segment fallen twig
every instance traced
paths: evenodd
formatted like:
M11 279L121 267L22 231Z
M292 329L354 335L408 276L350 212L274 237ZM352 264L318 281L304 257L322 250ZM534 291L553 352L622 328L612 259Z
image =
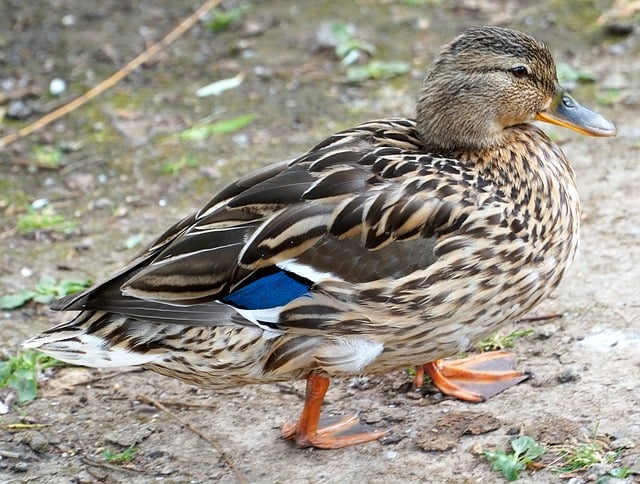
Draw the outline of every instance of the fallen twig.
M43 128L61 117L78 108L116 84L140 66L148 61L194 26L203 15L220 4L223 0L208 0L192 14L185 19L162 39L151 46L109 77L82 95L39 119L33 123L13 133L0 138L0 149L17 140Z
M221 446L204 434L174 413L168 408L160 402L150 397L139 394L135 398L157 407L166 413L175 420L192 432L211 445L223 458L227 464L234 472L240 483L245 484L248 482L244 475L235 465L232 460L222 448Z
M0 426L0 428L3 428L7 430L28 430L45 428L49 426L49 424L41 424L35 423L31 424L25 423L12 423L8 424L4 424Z
M184 408L189 409L189 408L196 409L218 409L218 405L206 404L188 403L168 401L160 401L158 402L168 407Z

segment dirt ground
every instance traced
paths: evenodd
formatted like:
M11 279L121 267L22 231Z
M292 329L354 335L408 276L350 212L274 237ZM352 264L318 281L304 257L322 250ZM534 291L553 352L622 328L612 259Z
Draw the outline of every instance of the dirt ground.
M640 30L630 17L616 19L609 2L537 2L535 7L521 8L522 2L480 0L430 1L284 2L248 2L244 15L223 32L213 32L203 21L150 62L96 100L36 134L0 151L0 295L34 287L42 276L100 279L118 268L140 249L124 243L135 235L148 242L164 228L203 203L234 177L260 166L296 155L330 133L376 117L412 115L422 73L441 44L469 25L488 23L513 26L548 42L558 62L591 73L595 83L575 83L574 96L618 123L619 136L608 140L589 139L572 132L544 127L560 142L576 169L583 206L581 255L556 292L534 314L560 316L516 323L515 329L533 329L535 334L515 341L518 366L533 372L534 378L484 403L473 405L441 397L431 386L414 392L407 372L334 381L325 400L325 414L358 413L364 421L392 431L384 441L334 451L300 450L279 438L278 427L301 411L303 382L246 387L220 392L205 391L149 372L59 368L42 381L37 400L0 414L0 482L139 482L409 482L466 483L502 481L482 455L488 449L507 449L512 436L526 434L547 445L582 442L596 434L619 453L614 462L564 476L553 471L551 464L521 473L520 482L605 482L612 468L640 469L640 170L637 163L640 146ZM162 36L197 7L183 2L151 2L54 0L46 3L0 0L0 98L5 115L0 134L12 132L95 85ZM370 59L409 62L409 72L391 80L371 80L356 84L345 83L345 69L325 39L331 21L354 25L353 36L377 47ZM0 357L15 354L22 340L68 316L49 312L42 304L0 313ZM75 225L68 230L18 231L15 226L28 205L41 198ZM255 121L237 132L192 141L175 135L207 119L211 122L254 113ZM243 73L243 83L219 96L196 97L198 87ZM128 464L108 463L103 456L105 449L118 453L133 445L138 452ZM54 77L66 81L66 92L54 97L48 90ZM46 166L46 152L62 155L54 167ZM607 27L595 24L603 12L611 12ZM42 425L25 430L9 426L15 423ZM2 402L11 400L10 390L0 390ZM616 482L633 482L634 474ZM147 400L164 403L166 411Z

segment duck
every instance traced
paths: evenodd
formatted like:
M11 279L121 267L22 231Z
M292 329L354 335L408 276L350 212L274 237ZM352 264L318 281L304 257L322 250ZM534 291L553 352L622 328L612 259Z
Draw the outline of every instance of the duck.
M471 401L481 401L527 378L527 373L513 370L513 355L500 350L451 360L482 339L531 311L555 289L575 256L579 241L580 204L574 172L562 149L533 122L547 122L595 137L615 137L616 125L580 104L558 83L554 61L547 45L526 34L502 26L472 26L446 44L426 71L414 118L394 117L370 121L332 135L295 158L266 166L230 183L199 210L175 224L118 272L83 292L60 299L52 309L78 312L73 318L22 343L70 364L98 367L138 366L213 390L248 384L306 380L305 400L299 419L283 424L280 435L301 447L332 449L378 440L388 433L361 423L356 416L322 417L321 406L331 378L359 375L377 375L415 366L418 385L426 373L443 393Z

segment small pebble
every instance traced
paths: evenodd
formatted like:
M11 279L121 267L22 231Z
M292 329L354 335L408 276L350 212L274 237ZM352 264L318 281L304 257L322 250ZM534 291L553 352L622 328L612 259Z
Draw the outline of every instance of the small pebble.
M63 26L68 27L75 25L76 21L76 16L72 14L67 14L62 17L61 22Z
M486 453L486 450L484 445L479 443L475 443L471 448L471 453L475 455L482 456Z
M22 457L20 453L2 449L0 449L0 459L5 458L14 459L18 459Z
M539 327L536 331L536 337L543 340L548 339L552 336L558 331L558 327L552 323L548 323Z
M403 436L398 434L396 435L390 435L379 440L379 442L383 445L387 445L396 444L403 440Z
M66 90L66 82L63 80L59 78L55 78L50 81L49 90L50 94L54 96L57 96L63 94Z
M157 410L154 406L143 404L141 404L136 406L136 413L141 414L154 414L158 411Z
M388 450L384 452L384 457L390 460L392 460L396 458L398 454L396 451Z
M589 473L585 476L585 480L593 482L599 481L600 478L608 474L610 467L608 464L593 464L589 469Z
M12 470L15 472L20 472L20 473L29 471L28 470L28 463L26 462L19 462L14 465Z
M105 443L110 444L115 444L120 446L126 448L139 443L146 439L146 438L153 433L153 429L146 427L129 427L131 428L113 431L104 436Z
M48 441L45 436L41 432L33 430L28 430L15 435L14 442L28 445L32 450L39 453L43 453L49 450L50 445Z
M567 369L567 370L560 374L556 377L558 383L562 384L570 382L579 380L579 375L575 370L571 369Z
M635 448L635 444L634 443L631 439L625 437L614 440L610 445L611 449L613 450L630 449Z
M35 210L39 210L49 205L49 200L45 198L41 198L34 200L31 205L31 207Z
M6 116L12 119L23 120L31 116L34 112L33 108L21 100L15 100L10 103L6 111Z

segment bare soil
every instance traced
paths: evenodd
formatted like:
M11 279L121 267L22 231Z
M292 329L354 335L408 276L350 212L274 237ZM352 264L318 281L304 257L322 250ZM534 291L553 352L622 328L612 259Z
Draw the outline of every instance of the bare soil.
M516 341L517 366L531 371L535 377L484 403L473 405L445 398L428 385L415 392L407 372L334 381L324 402L326 414L358 413L363 420L392 433L380 442L335 451L301 450L279 438L279 426L302 409L303 382L245 387L219 392L206 391L148 372L58 368L49 373L33 403L12 406L0 418L0 482L259 482L498 482L502 479L481 454L488 449L505 449L516 434L530 435L546 445L581 442L596 434L620 454L614 462L564 476L553 471L551 463L521 473L521 482L586 482L606 478L609 469L627 467L640 473L640 172L638 168L640 87L639 32L630 18L609 20L618 35L595 23L611 2L537 2L526 9L517 1L462 0L450 2L361 1L357 2L251 2L245 15L221 33L212 32L202 22L153 60L96 100L40 132L0 151L0 295L34 287L41 276L101 279L126 262L140 247L126 249L125 240L140 235L146 243L171 223L195 209L236 176L263 165L298 154L332 132L377 117L412 115L422 73L441 44L470 24L497 23L523 29L549 43L557 61L593 73L596 83L576 83L574 95L619 124L619 136L612 140L589 139L560 129L544 128L560 142L576 169L584 211L581 255L556 292L532 316L559 316L515 323L514 329L534 329L534 335ZM0 5L0 107L8 114L0 130L9 133L92 87L167 32L197 6L166 1L148 2L55 0L47 3L1 0ZM408 61L411 72L395 79L346 84L344 68L321 35L331 20L353 24L356 37L377 46L373 59ZM44 305L31 304L0 314L0 351L6 356L16 353L22 340L68 316L49 312ZM68 233L52 230L23 233L15 228L27 205L43 197L59 213L76 224ZM235 133L193 142L175 135L208 117L214 121L254 113L255 122ZM243 84L219 96L196 98L197 88L243 72ZM137 451L129 463L107 463L103 451L121 452L132 445ZM37 151L62 147L61 164L46 168ZM51 79L64 78L68 88L61 96L48 93ZM166 163L183 163L177 174L167 173ZM10 402L13 397L8 389L0 390L0 401ZM39 424L31 428L15 428L15 424Z

